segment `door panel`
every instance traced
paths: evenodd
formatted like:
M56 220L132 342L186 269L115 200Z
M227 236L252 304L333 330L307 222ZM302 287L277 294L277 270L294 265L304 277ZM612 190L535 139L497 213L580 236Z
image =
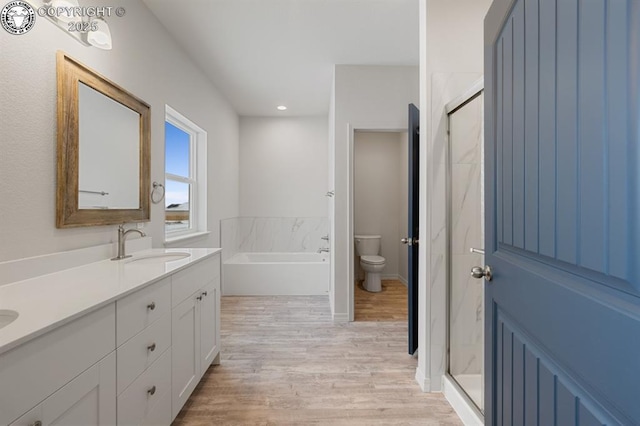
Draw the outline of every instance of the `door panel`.
M640 424L640 405L636 404L640 388L640 338L640 305L638 210L638 167L639 83L640 3L636 0L603 2L595 0L497 0L485 20L485 59L486 263L491 266L495 277L485 285L485 365L486 377L485 424Z
M412 243L407 247L408 253L408 353L413 355L417 349L418 345L418 248L419 226L419 109L414 105L410 103L409 108L408 139L408 147L409 151L408 160L408 192L409 196L408 217L408 240Z

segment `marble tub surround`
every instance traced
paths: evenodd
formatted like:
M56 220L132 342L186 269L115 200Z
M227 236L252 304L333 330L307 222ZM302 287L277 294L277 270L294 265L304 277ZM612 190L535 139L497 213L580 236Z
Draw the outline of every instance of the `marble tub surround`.
M0 330L0 354L5 352L25 342L97 309L193 264L221 252L219 248L157 249L145 250L133 253L133 257L119 261L104 260L0 286L0 310L7 309L17 311L20 315L15 321ZM173 261L152 263L144 262L136 263L136 259L143 257L156 256L174 252L188 253L187 257Z
M240 217L221 220L221 244L224 249L223 256L223 261L240 252L316 252L319 248L328 247L328 242L321 239L328 234L328 219L324 217L295 217L291 218L279 217Z

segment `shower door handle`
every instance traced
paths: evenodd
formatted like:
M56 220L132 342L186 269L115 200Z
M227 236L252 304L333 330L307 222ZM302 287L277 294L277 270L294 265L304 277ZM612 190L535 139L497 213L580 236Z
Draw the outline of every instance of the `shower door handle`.
M476 266L472 267L471 272L471 276L475 278L480 279L484 277L487 281L491 281L492 279L492 272L491 267L487 265L486 267Z

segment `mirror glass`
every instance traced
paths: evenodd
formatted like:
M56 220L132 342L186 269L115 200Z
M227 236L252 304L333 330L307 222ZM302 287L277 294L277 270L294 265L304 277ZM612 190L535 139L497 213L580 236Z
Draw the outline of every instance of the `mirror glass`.
M59 51L57 55L57 171L56 226L60 228L120 224L128 222L145 222L150 220L150 106L145 102L100 74Z
M140 114L106 96L83 83L79 82L78 90L79 106L79 158L78 197L79 209L137 209L140 205L139 199L140 123Z

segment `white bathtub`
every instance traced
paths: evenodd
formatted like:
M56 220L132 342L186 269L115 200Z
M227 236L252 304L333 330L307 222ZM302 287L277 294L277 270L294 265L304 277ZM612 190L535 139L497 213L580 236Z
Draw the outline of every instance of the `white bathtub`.
M329 257L327 253L318 254L314 253L239 253L223 262L223 272L222 295L324 295L328 293L329 279Z

